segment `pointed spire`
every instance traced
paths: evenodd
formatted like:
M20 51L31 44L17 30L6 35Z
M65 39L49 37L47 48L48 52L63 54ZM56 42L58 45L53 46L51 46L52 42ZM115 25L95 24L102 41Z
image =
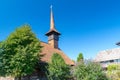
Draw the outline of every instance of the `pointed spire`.
M47 36L51 35L52 31L53 32L58 35L62 35L55 29L54 21L54 18L52 8L52 4L50 7L50 29L46 34Z
M55 29L54 22L54 18L52 8L52 4L50 7L51 10L50 15L50 28L51 30Z

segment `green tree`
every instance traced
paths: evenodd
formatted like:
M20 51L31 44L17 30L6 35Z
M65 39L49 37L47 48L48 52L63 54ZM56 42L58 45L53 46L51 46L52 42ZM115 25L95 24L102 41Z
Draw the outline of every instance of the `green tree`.
M48 80L67 80L70 76L70 67L68 66L60 55L56 53L54 53L51 59L51 63L49 63L48 68Z
M78 64L76 66L74 70L74 75L76 79L77 80L108 80L106 76L103 72L101 66L97 63L96 63L89 61L84 62L86 63L81 62Z
M31 29L29 25L24 25L19 28L17 28L14 32L10 34L6 40L1 43L0 47L4 46L3 47L3 51L0 57L0 62L2 65L0 67L1 71L0 69L0 74L3 75L4 73L4 76L8 76L19 77L20 80L22 76L25 76L30 74L34 71L36 66L38 63L40 59L40 55L39 54L41 50L40 41L36 38L35 34L31 31Z
M3 53L2 55L3 51L2 47L0 47L0 75L4 76L4 72L2 68L2 57Z
M77 58L77 62L79 62L84 59L83 56L82 52L81 54L80 52Z
M2 54L3 50L4 49L0 48L0 54Z

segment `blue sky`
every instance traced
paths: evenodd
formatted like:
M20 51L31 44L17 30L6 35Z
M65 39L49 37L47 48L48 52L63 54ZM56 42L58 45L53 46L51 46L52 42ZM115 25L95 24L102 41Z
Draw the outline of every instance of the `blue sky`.
M76 58L80 52L82 52L85 58L94 58L99 51L109 49L115 48L119 47L114 44L119 41L120 41L120 4L119 6L120 1L118 0L0 0L0 41L5 40L10 33L12 32L18 27L26 23L31 25L32 29L37 36L41 41L43 41L47 42L47 38L44 34L49 30L50 16L50 6L52 3L53 7L54 17L55 21L55 25L57 29L62 35L60 36L59 47L72 59L76 60Z

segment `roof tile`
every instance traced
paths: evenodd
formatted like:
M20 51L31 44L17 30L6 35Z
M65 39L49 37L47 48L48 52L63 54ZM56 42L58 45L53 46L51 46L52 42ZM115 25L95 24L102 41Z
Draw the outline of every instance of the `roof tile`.
M52 46L46 43L42 42L41 43L42 47L43 45L42 52L40 54L44 56L40 59L45 62L50 62L51 58L54 53L56 53L60 54L66 63L66 64L73 65L74 65L74 62L61 51L61 50L53 48L54 47L50 47Z

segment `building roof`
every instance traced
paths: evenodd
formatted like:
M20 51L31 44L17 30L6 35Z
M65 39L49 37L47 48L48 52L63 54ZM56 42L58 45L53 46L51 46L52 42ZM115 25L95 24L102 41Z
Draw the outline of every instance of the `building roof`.
M49 36L50 35L54 33L58 34L56 35L62 35L55 29L50 29L45 35Z
M41 54L42 55L44 56L41 58L41 61L46 62L50 62L51 58L54 53L56 53L60 54L66 63L66 64L70 65L74 65L74 62L68 57L64 54L65 53L60 50L52 47L50 47L52 46L44 42L41 42L41 46L43 46Z
M117 59L120 59L120 48L116 48L108 50L100 51L95 58L95 61L100 62L101 61L105 61Z

